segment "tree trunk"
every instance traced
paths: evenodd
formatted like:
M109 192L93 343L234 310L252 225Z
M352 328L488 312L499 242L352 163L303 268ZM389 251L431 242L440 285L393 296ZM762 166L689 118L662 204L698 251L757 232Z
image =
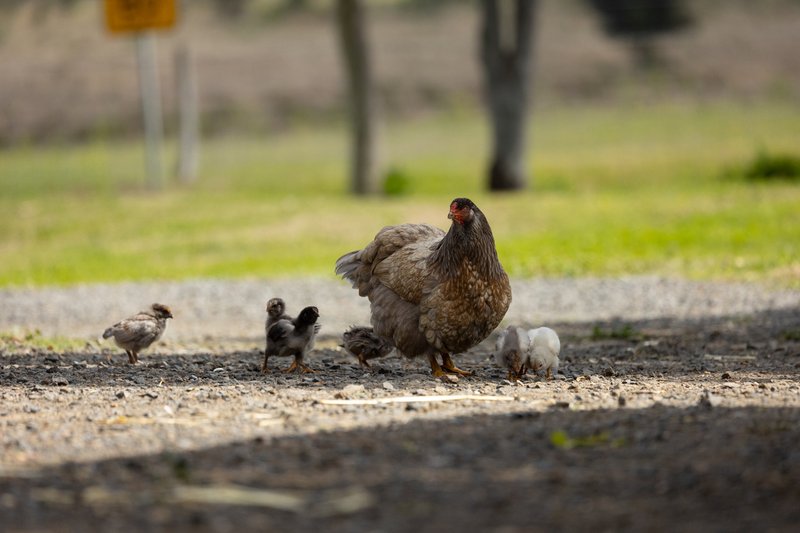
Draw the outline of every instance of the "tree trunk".
M378 192L378 182L376 168L376 134L375 121L376 107L369 56L369 46L364 17L364 5L362 0L337 0L337 14L340 39L349 87L352 136L351 177L352 191L356 194L372 194Z
M489 190L515 190L525 188L528 182L525 169L526 135L528 104L529 68L534 30L534 15L537 5L537 0L482 0L483 20L481 55L484 69L485 87L491 123L493 152L489 172Z

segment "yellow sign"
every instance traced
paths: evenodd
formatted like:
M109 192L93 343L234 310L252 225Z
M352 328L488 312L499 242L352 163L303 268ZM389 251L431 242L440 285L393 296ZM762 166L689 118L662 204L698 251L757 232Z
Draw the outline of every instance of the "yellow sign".
M134 32L151 29L162 29L174 26L177 16L176 0L105 0L106 23L109 30L113 32Z

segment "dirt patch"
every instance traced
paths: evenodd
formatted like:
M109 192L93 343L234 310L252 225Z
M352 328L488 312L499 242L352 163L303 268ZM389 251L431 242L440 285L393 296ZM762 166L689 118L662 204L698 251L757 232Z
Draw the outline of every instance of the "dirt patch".
M0 445L0 518L12 530L112 529L194 529L224 531L237 529L428 530L620 530L791 530L800 518L800 455L795 451L800 432L800 309L707 319L556 323L564 345L560 379L527 378L513 386L488 358L491 339L456 360L476 375L451 384L433 380L423 362L390 357L376 362L371 373L360 369L352 358L334 348L335 338L326 338L309 363L318 371L308 375L259 374L260 354L256 346L225 352L197 350L145 355L145 364L131 368L117 351L52 352L21 347L0 357ZM476 396L459 401L422 401L425 396ZM375 404L327 404L328 400L382 400Z

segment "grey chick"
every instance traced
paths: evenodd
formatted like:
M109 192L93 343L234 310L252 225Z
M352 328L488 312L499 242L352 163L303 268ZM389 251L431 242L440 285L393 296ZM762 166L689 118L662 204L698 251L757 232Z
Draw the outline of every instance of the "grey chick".
M138 364L138 353L148 347L162 336L166 328L167 320L173 316L169 307L155 302L149 309L121 321L106 329L102 338L114 337L114 342L128 354L130 364Z
M374 334L372 327L353 326L343 333L343 342L341 346L356 357L362 367L371 368L367 360L386 356L395 348L388 339L381 338Z
M530 340L527 331L521 328L513 326L508 326L499 336L496 343L496 349L493 356L497 364L508 371L507 379L513 382L517 381L524 371L530 348Z
M281 319L292 320L292 317L285 313L286 307L284 300L278 297L269 299L266 305L267 318L265 326L265 331L268 332L271 326Z
M294 360L289 368L284 371L288 373L299 369L305 373L314 372L311 368L304 364L303 358L313 349L316 335L320 329L320 325L316 323L320 313L316 307L310 306L303 309L295 320L281 319L271 326L267 333L267 342L264 362L262 366L262 373L269 373L268 360L270 356L294 356Z

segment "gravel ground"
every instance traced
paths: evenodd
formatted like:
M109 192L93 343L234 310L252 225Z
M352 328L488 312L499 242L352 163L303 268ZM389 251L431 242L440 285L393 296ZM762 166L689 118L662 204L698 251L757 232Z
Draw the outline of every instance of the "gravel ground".
M346 284L327 280L211 281L106 285L0 292L0 331L23 333L37 328L45 335L85 338L87 347L75 352L36 348L24 342L5 341L0 359L0 522L10 531L43 530L312 530L431 531L454 530L582 530L791 531L800 519L800 379L800 291L770 291L758 285L701 283L632 276L626 279L518 280L513 283L514 302L506 320L525 326L548 324L562 336L562 368L555 381L529 376L511 385L489 359L492 337L455 360L476 375L451 384L433 380L426 363L387 356L366 372L336 346L340 332L349 324L368 322L368 306ZM265 302L273 294L286 298L291 313L310 303L321 308L322 337L308 363L318 371L308 375L259 374ZM118 348L94 340L105 326L155 301L170 304L175 313L163 340L142 356L143 364L131 368Z

